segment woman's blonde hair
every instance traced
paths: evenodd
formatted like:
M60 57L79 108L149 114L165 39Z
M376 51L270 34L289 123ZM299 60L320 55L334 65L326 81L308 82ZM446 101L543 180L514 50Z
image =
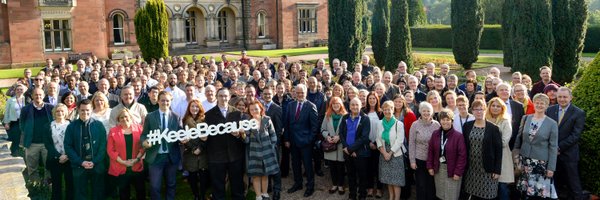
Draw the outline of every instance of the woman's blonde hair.
M52 114L53 118L56 118L56 112L57 110L62 108L66 109L67 113L66 111L67 114L64 114L67 115L68 114L68 109L66 105L62 103L58 103L52 110ZM68 120L67 117L68 116L64 116L66 117L64 118Z
M490 121L494 123L494 124L498 124L501 120L506 119L510 119L508 114L507 112L507 108L504 102L498 97L493 97L487 104L487 109L485 118ZM500 105L501 107L501 112L498 116L494 117L491 112L491 108L493 103Z
M97 98L103 98L104 102L105 109L111 108L110 107L107 97L106 98L106 94L105 96L102 92L96 92L92 97L92 108L95 109L96 109L96 107L95 102Z

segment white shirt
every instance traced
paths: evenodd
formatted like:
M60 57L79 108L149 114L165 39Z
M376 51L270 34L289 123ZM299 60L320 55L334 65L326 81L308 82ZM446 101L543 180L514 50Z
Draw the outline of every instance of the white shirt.
M461 118L458 112L457 112L454 117L453 124L453 129L461 133L462 133L462 128L463 124L467 122L474 121L475 119L473 115L470 114L466 117L468 118Z
M173 100L184 99L186 98L185 92L177 87L176 86L172 88L170 87L165 88L165 91L170 92L173 96ZM173 109L173 106L172 107Z
M186 111L189 104L190 103L186 100L188 99L182 99L176 102L177 103L172 104L172 109L174 113L181 117L183 117L184 116Z
M509 100L505 101L505 104L507 108L506 112L509 117L509 119L512 119L512 110L510 102L510 98Z
M101 122L105 128L106 130L107 135L108 135L111 128L112 128L110 125L110 119L109 121L111 114L111 108L107 108L107 109L102 116L93 112L91 114L91 118L95 119L96 120Z
M65 132L67 127L70 123L68 120L64 120L61 124L57 124L56 121L52 121L50 127L51 125L52 137L53 143L57 151L61 154L65 154L64 145L63 141L64 141Z
M203 102L202 100L202 105L204 109L205 113L216 106L217 104L217 103L216 99L213 103L209 102L207 101L209 100L204 100Z

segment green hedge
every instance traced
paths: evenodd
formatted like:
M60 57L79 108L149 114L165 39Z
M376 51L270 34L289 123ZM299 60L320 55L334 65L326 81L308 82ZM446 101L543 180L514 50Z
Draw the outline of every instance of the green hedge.
M429 26L415 27L411 27L411 33L412 45L413 47L436 48L452 48L452 36L451 27L448 25L427 25ZM481 40L480 49L492 49L503 50L503 45L502 30L500 25L484 25L484 29ZM588 27L586 37L584 44L585 45L584 52L590 52L594 53L600 51L600 26L593 27Z

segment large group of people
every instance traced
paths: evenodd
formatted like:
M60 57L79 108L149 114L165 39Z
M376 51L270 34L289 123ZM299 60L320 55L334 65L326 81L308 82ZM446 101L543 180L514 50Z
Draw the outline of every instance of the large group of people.
M516 72L507 80L502 80L500 70L493 66L480 84L475 71L469 70L461 77L450 73L449 65L428 63L409 74L406 63L401 62L390 71L371 65L367 55L358 64L333 59L329 66L321 59L313 66L304 66L281 55L279 62L250 59L243 50L241 60L230 60L223 54L218 63L215 58L188 59L177 56L146 61L138 57L117 62L90 57L73 65L61 58L56 65L48 58L44 68L35 76L29 68L9 91L3 122L12 143L10 150L15 157L23 147L27 178L31 184L52 185L52 199L104 199L108 197L124 199L175 199L179 172L185 178L195 199L245 199L250 187L258 200L281 199L284 187L290 193L302 191L305 198L311 197L317 187L326 187L328 194L350 199L383 198L386 192L390 200L409 199L413 195L418 199L556 199L559 195L578 200L585 199L578 173L579 142L585 121L585 112L571 104L572 92L552 80L552 68L545 66L540 68L540 82L533 83L530 76ZM253 118L258 123L255 128L170 142L162 138L159 143L152 142L151 131L180 130L203 123L214 125L240 121ZM324 176L324 168L330 170L331 185L315 186L315 176ZM291 168L293 185L282 185L282 179L290 175Z

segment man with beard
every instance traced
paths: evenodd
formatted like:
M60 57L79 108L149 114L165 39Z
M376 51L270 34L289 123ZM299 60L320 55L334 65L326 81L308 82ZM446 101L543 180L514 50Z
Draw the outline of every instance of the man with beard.
M134 101L134 90L132 86L127 86L122 89L120 96L121 96L121 104L117 105L116 107L112 108L110 118L110 127L113 127L117 125L117 116L122 110L126 108L130 110L133 123L139 124L143 124L143 121L147 114L147 111L144 105L141 104Z
M164 90L172 94L174 102L175 103L177 103L178 100L185 98L185 92L178 87L177 88L178 79L176 75L174 74L170 74L167 79L168 85ZM172 104L171 106L172 108L176 105Z

